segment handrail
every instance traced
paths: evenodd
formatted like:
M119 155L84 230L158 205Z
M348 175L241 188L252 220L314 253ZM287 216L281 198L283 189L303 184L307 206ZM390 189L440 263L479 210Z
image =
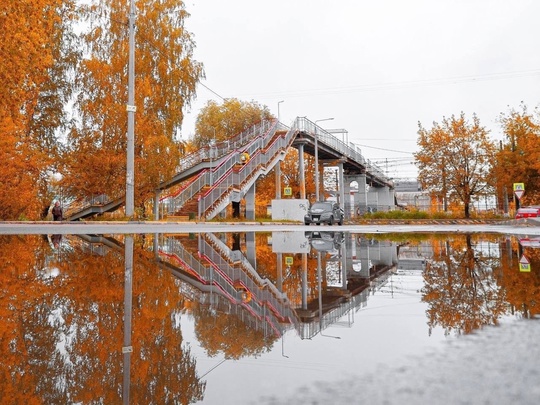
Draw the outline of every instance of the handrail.
M173 198L172 204L169 205L169 213L174 212L181 208L184 204L198 193L206 186L214 185L238 163L240 153L244 151L251 155L260 147L261 138L270 137L274 134L278 127L276 119L272 121L264 121L250 128L239 135L229 142L225 141L220 143L215 157L216 161L223 160L214 167L209 169L203 170L199 176L176 194ZM199 155L198 159L189 158L190 163L198 164L207 160L210 156L210 151L209 147L205 147Z
M382 169L362 156L361 150L351 143L350 145L342 141L331 133L325 130L311 121L304 117L299 117L297 120L299 128L303 131L317 136L317 141L332 148L341 154L365 166L367 171L383 183L391 184L392 182L384 173Z
M280 136L274 139L273 135L271 136L262 136L260 146L253 149L254 153L250 157L249 161L242 166L239 171L230 171L227 176L224 176L204 195L199 200L199 215L206 217L209 216L204 214L215 204L225 196L233 192L235 187L239 187L244 184L250 179L257 174L257 171L262 167L266 167L268 163L276 158L280 151L284 150L289 147L297 131L296 125L294 125L288 130L284 136ZM273 142L269 144L272 138Z
M109 196L105 194L101 194L96 196L93 195L90 197L72 200L69 204L64 204L63 209L63 218L69 218L75 215L92 207L104 206L113 202L118 201L124 198L124 196Z

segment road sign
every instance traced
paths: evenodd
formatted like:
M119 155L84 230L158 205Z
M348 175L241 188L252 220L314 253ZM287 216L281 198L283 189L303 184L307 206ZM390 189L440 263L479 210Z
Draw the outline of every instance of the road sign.
M284 190L284 195L288 196L292 195L292 188L290 187L285 187Z
M285 264L289 266L291 266L293 263L293 257L287 256L285 258Z
M513 189L515 194L519 201L523 195L525 191L525 188L524 183L513 183Z
M529 272L531 271L530 262L526 256L524 255L522 255L519 261L520 272Z

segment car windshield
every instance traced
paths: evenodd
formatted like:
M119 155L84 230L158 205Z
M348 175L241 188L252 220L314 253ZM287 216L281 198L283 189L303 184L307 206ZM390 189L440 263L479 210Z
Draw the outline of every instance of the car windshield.
M332 205L331 203L317 202L313 204L311 208L314 209L332 210Z

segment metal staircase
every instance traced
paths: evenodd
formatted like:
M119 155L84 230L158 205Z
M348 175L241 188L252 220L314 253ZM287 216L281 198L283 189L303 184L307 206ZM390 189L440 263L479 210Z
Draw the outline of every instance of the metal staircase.
M158 190L168 190L182 183L181 188L172 194L164 195L159 200L163 210L169 215L195 215L201 219L212 219L227 207L230 202L240 202L259 177L268 173L280 161L284 159L288 148L292 146L297 136L312 145L315 138L320 145L334 154L348 160L370 176L371 180L379 184L393 187L392 182L384 174L383 170L364 158L358 148L351 144L345 143L304 117L298 117L290 128L274 120L261 122L231 139L212 146L207 146L180 160L177 169L177 174L157 187ZM100 203L90 200L81 201L76 208L67 210L66 219L75 220L93 215L116 210L124 204L125 197L108 198L100 195ZM240 157L247 157L243 162Z
M283 160L287 149L291 144L297 130L295 126L288 130L275 120L270 122L266 121L250 130L252 135L248 142L241 146L231 149L229 145L223 149L218 149L215 159L215 167L210 167L202 171L186 186L173 196L165 196L162 200L171 199L166 202L169 214L178 215L196 212L198 217L204 219L210 219L214 217L226 207L232 201L240 201L259 176L270 171L278 161ZM208 152L204 149L203 157L194 160L198 166L203 162L209 161ZM241 156L250 156L242 163ZM240 143L234 142L235 147Z

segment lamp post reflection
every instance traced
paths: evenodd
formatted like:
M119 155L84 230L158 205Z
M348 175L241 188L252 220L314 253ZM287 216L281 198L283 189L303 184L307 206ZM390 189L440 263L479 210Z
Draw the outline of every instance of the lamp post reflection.
M133 252L134 240L132 235L126 235L125 240L125 254L124 297L124 335L122 351L123 355L123 404L130 404L130 377L131 355L133 351L131 344L132 314L132 283L133 261Z
M284 339L285 331L282 331L281 339L282 343L282 357L289 358L289 356L285 355L284 352Z

